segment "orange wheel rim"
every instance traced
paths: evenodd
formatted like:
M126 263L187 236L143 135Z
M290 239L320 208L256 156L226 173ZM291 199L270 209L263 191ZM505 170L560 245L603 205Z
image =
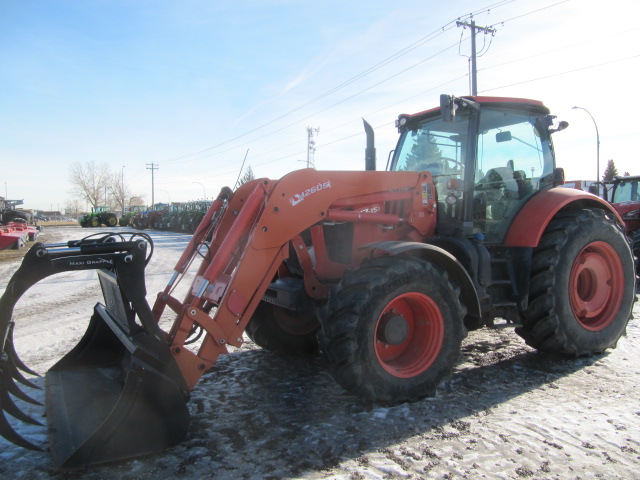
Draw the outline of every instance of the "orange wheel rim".
M428 295L416 292L409 292L394 298L384 309L377 321L374 341L376 355L381 366L391 375L401 378L409 378L417 376L429 369L436 360L442 348L444 336L444 323L442 314L436 302Z
M622 263L615 249L609 243L597 241L587 245L580 253L574 263L570 274L569 295L572 310L578 322L586 329L592 331L599 331L610 325L616 317L621 304L624 291L624 273Z

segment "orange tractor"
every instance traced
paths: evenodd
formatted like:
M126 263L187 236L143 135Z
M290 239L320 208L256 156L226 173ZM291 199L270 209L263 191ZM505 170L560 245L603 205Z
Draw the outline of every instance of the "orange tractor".
M57 245L34 245L0 298L0 334L3 341L1 409L19 421L36 422L17 407L28 398L14 383L31 384L20 372L29 370L14 353L12 309L22 294L38 280L65 270L98 269L105 303L97 303L86 333L78 345L47 372L45 380L49 444L54 463L63 469L155 452L180 442L189 428L189 392L229 346L240 347L244 332L261 347L292 356L320 353L336 381L352 394L383 405L429 397L457 361L466 332L504 318L535 349L573 357L601 352L616 345L629 320L635 298L634 258L621 219L607 202L589 193L556 187L563 182L563 169L556 168L551 134L568 126L556 120L539 101L492 97L454 97L442 95L440 108L398 117L399 141L385 171L376 171L372 129L367 125L366 172L331 172L306 169L290 173L279 180L256 179L233 191L225 187L211 206L176 265L172 278L151 307L146 300L144 269L150 255L151 239L139 233L126 240L110 234ZM20 435L4 415L0 415L0 434L26 448L43 448ZM176 285L192 266L195 279L184 298L176 298ZM166 331L159 325L162 316L174 318Z

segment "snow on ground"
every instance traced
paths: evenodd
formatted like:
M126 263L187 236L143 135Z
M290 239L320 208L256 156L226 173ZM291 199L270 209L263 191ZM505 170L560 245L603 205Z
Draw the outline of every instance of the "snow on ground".
M470 333L463 345L462 357L451 376L440 386L436 397L388 408L363 404L336 385L317 358L294 361L273 355L248 342L240 349L220 359L195 387L189 407L193 418L185 442L158 454L62 474L54 470L47 454L24 450L0 439L0 476L13 479L202 479L408 479L453 478L522 479L637 479L640 466L640 391L635 387L640 370L640 328L634 319L616 349L599 356L569 360L540 355L528 347L510 329L484 329ZM92 272L79 272L50 278L30 290L16 308L16 345L24 361L42 372L71 347L84 330L100 290ZM150 303L162 288L188 239L186 235L152 232L157 250L146 271ZM56 239L81 237L87 230L72 228L45 232ZM4 288L17 263L0 263L0 291ZM38 429L15 424L23 434L44 444L46 436ZM640 315L639 303L634 310L636 318Z

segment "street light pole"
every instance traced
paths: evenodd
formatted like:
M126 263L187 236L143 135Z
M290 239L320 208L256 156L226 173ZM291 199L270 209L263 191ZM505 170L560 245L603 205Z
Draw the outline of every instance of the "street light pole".
M599 133L598 129L597 124L594 118L588 110L582 107L575 106L571 109L579 109L585 111L589 115L593 122L595 127L597 140L597 165L596 186L599 197L600 195L600 187L599 189L600 181L600 166L599 168L600 160L600 142Z
M195 184L199 184L203 189L204 198L202 199L206 200L206 190L203 184L199 182L191 182Z
M159 190L162 192L167 194L168 195L169 203L170 205L171 203L170 193L168 191L164 190Z
M124 195L125 197L124 188L124 171L125 165L122 166L121 175L121 192L122 208L122 212L123 216L125 212L125 200Z

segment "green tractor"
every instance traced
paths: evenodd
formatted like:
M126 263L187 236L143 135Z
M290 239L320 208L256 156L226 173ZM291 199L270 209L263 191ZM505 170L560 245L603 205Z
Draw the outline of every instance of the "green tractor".
M118 225L118 219L116 215L110 212L108 207L104 206L98 206L96 207L92 207L91 213L88 213L81 218L79 222L82 227L98 227L102 225L109 227L114 227Z

